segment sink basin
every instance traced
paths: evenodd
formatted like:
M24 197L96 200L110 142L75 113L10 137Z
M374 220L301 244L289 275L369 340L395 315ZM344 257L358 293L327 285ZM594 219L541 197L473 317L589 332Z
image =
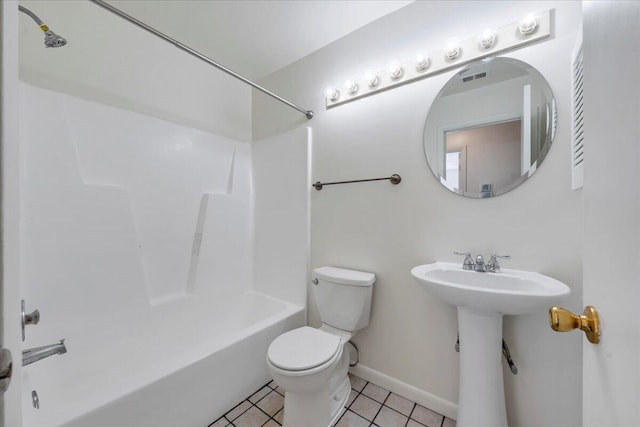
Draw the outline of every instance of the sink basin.
M499 273L483 273L467 270L463 270L460 264L437 262L436 263L418 266L411 270L412 275L428 292L457 307L486 312L494 312L511 315L527 314L546 310L551 306L570 293L570 288L560 281L538 273L516 270L504 269Z
M503 382L502 353L502 325L503 315L519 315L545 311L571 292L564 283L538 273L516 270L504 269L499 273L483 273L461 269L461 264L437 262L432 264L417 266L411 270L412 275L426 291L457 307L460 350L460 367L457 427L508 427Z

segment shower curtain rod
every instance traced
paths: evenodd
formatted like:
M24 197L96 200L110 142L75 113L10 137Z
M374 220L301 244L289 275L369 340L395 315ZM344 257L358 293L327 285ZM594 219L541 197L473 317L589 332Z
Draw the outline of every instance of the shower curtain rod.
M147 31L159 37L172 44L178 48L205 62L234 77L262 92L306 115L307 119L311 119L314 115L313 111L305 109L281 97L246 78L189 47L146 24L118 9L102 0L88 0L94 3Z

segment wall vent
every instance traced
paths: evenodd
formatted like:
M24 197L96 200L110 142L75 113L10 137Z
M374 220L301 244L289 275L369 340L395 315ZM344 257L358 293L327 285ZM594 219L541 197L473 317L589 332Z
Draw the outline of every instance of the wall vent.
M572 189L575 190L583 187L584 175L584 152L585 148L584 143L584 69L582 39L582 32L580 29L572 57L572 115L571 119L572 137L571 151Z
M475 80L479 79L484 78L487 76L487 72L486 71L474 75L464 76L462 76L462 80L464 84L465 83Z

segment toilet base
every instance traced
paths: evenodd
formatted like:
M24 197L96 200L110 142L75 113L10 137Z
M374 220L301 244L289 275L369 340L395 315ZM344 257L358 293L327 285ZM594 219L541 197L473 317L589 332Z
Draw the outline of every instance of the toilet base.
M285 392L285 397L283 427L307 426L310 427L323 427L328 426L329 418L330 399L328 393L322 391L315 393L297 393Z
M335 425L346 409L345 406L347 402L350 395L351 387L350 381L348 375L345 380L338 388L331 398L331 410L332 418L329 426Z
M294 427L298 426L313 427L330 427L335 424L343 413L350 394L351 385L348 376L331 396L324 390L317 393L313 393L297 394L285 392L285 405L284 412L283 427Z

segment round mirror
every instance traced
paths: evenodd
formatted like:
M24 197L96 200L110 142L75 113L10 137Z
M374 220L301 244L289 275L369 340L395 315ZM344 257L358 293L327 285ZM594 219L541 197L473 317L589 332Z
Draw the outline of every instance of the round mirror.
M514 189L534 173L544 159L553 141L557 119L555 101L550 87L542 75L531 66L519 60L498 57L484 59L470 64L451 78L436 97L427 115L424 133L424 149L429 166L439 182L450 190L465 197L480 198L495 197Z

